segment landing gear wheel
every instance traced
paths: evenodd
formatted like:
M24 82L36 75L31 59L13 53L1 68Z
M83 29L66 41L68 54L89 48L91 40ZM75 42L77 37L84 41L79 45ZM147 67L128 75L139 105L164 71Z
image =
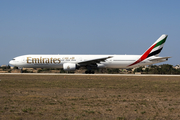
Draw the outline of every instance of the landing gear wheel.
M23 71L24 70L20 69L20 72L23 73Z
M94 74L94 71L88 70L84 72L87 74Z

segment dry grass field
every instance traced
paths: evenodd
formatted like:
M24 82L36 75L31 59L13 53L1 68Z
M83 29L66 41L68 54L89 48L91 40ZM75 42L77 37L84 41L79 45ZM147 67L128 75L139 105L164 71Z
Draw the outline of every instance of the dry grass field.
M134 76L80 76L52 75L47 76L35 75L0 75L0 119L3 120L12 120L10 119L19 120L34 119L38 120L42 119L49 120L59 119L66 120L73 120L77 119L84 120L90 120L94 119L105 120L151 120L155 119L162 120L169 120L171 119L176 120L180 119L180 77L149 77L145 76L140 77Z

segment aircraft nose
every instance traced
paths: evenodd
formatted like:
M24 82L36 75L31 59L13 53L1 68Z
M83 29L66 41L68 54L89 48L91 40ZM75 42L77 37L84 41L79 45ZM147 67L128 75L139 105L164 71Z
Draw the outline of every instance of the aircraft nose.
M12 65L12 61L13 60L9 61L9 64Z
M14 60L13 62L12 60L8 63L11 65L15 66Z

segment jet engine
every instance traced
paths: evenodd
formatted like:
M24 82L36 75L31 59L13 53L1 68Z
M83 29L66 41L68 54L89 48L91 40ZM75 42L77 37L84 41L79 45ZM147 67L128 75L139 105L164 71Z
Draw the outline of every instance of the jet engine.
M103 64L97 64L97 68L104 68L106 66Z
M63 65L63 69L66 71L72 71L76 70L77 66L76 68L76 64L72 63L64 63Z

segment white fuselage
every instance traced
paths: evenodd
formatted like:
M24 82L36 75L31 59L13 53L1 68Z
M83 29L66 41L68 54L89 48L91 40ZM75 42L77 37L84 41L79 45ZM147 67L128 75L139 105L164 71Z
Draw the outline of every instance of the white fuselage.
M9 62L11 65L23 68L63 68L63 64L66 63L72 63L77 64L81 62L90 60L103 58L106 57L111 56L111 58L106 59L106 60L99 63L98 62L98 67L101 68L105 67L108 68L131 68L141 66L148 65L160 62L164 62L162 61L150 61L151 58L147 59L146 59L135 65L131 66L128 65L130 65L136 61L142 56L140 55L24 55L15 58Z
M104 68L102 67L111 68L132 68L147 65L149 65L161 62L167 61L169 57L158 57L161 51L162 50L167 37L167 35L163 34L141 55L39 55L26 55L20 56L15 58L9 62L11 65L23 68L63 68L63 69L68 71L75 70L81 67L84 67L88 69L89 72L93 68Z

